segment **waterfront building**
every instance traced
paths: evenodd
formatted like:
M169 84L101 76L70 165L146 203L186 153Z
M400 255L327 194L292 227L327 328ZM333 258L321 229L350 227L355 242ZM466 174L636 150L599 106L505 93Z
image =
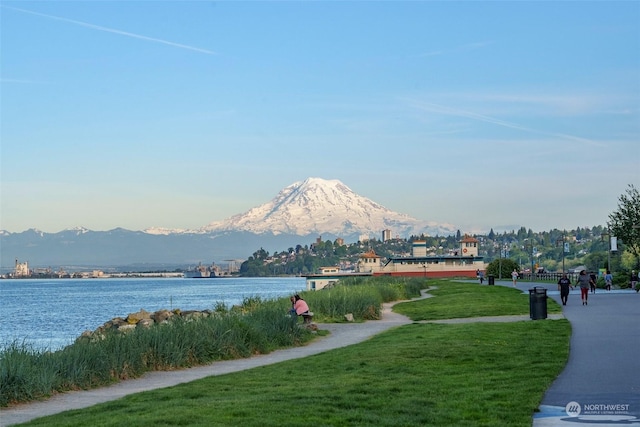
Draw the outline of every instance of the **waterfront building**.
M413 242L411 256L404 256L390 257L384 261L371 250L360 257L356 271L362 273L369 273L374 275L401 276L420 276L432 278L457 277L476 277L477 270L486 271L486 264L479 254L479 241L471 236L466 235L461 239L459 249L448 255L429 255L425 240L417 240Z
M27 261L20 263L17 258L15 261L15 266L13 276L17 278L31 277L31 272L29 268L28 263Z

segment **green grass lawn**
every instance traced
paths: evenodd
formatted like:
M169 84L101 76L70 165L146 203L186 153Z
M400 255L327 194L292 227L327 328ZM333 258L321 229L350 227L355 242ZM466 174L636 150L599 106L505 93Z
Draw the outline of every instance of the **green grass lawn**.
M111 402L35 420L27 425L70 426L243 426L530 426L533 414L547 389L563 368L568 356L570 326L567 320L541 320L509 323L429 324L411 324L391 330L359 344L309 357L222 376L211 377L178 386L137 394ZM511 289L442 282L432 299L401 304L402 311L410 310L414 318L429 318L433 316L464 317L465 307L476 314L466 315L528 314L528 296L516 295Z
M430 289L428 293L436 297L408 303L399 303L394 306L394 311L405 315L414 320L432 320L486 316L525 315L529 314L529 295L515 288L500 286L480 286L476 284L454 282L446 280L437 281L431 280L429 284L437 289ZM561 313L561 307L553 299L547 298L547 313Z

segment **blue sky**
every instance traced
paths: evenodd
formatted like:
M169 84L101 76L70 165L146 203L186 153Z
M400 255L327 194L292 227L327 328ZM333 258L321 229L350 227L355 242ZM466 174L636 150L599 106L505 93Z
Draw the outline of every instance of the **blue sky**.
M309 177L339 179L357 193L392 209L420 219L453 224L465 232L530 228L535 231L604 225L629 184L640 185L640 1L577 2L337 1L194 1L1 1L0 6L1 228L15 233L33 227L50 233L78 226L96 230L157 227L195 229L267 202L286 186Z

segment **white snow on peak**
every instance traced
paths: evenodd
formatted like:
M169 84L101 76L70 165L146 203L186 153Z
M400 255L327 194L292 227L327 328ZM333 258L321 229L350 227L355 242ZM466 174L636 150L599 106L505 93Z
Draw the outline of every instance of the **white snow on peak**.
M90 230L86 228L80 226L76 226L78 227L75 227L64 230L65 231L73 232L79 235L79 234L83 234L89 232Z
M143 232L148 234L155 235L161 235L182 234L188 232L187 230L181 229L174 229L159 227L151 227L143 230Z
M393 235L405 236L443 230L451 231L449 225L440 225L418 220L407 215L395 212L367 198L357 194L339 180L329 180L311 177L303 181L296 182L281 190L277 196L270 201L241 214L235 215L221 221L213 222L202 228L200 232L229 231L244 231L260 234L264 233L301 235L329 233L336 235L369 234L376 236L386 229L390 229Z

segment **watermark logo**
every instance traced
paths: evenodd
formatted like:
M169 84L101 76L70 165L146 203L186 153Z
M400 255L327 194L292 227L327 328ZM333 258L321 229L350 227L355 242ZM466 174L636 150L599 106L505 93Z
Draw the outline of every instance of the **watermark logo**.
M578 402L572 401L566 404L565 410L568 416L572 417L576 417L579 416L582 410L581 406Z
M582 405L582 410L584 415L628 415L630 412L630 405L628 404L617 403L611 404L588 403Z
M631 415L631 405L627 403L583 403L581 404L575 401L572 401L566 404L565 409L566 414L570 417L587 416L626 416Z

